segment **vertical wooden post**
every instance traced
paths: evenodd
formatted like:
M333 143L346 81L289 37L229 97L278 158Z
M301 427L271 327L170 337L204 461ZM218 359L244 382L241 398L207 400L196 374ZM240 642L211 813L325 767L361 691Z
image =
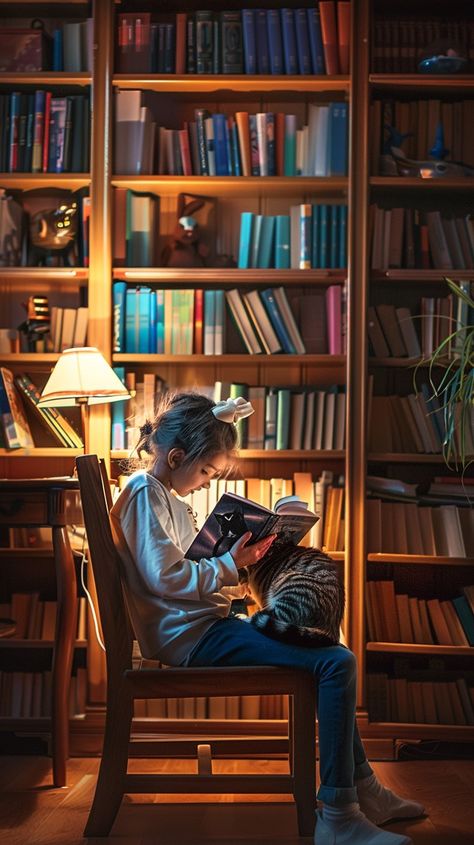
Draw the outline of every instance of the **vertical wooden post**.
M369 61L369 0L362 0L352 4L351 86L350 133L349 137L350 165L348 230L349 282L348 288L347 397L345 548L346 552L345 581L347 604L345 633L350 647L358 659L359 677L357 706L362 708L365 698L365 667L364 604L366 560L365 515L366 438L367 424L367 254L368 168L368 83Z
M113 0L94 0L94 50L92 100L91 159L91 202L89 290L89 345L97 346L107 360L111 362L111 282L112 264L111 193L112 147L111 129L112 117L112 96L114 4ZM110 405L91 406L90 413L90 450L109 460L110 438Z

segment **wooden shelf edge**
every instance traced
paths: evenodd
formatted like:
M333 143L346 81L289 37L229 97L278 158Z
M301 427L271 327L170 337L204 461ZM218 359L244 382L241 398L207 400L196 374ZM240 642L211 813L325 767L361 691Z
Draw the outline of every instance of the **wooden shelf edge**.
M369 76L369 84L375 87L386 88L401 87L429 89L430 88L437 90L441 88L470 90L474 90L474 74L448 74L444 75L438 74L403 74L399 73L389 74L370 73Z
M224 194L231 190L234 196L261 192L283 194L301 193L307 196L313 193L336 193L347 192L348 186L348 177L312 177L300 176L296 177L260 176L249 177L243 176L202 176L198 175L186 176L170 176L155 174L129 175L118 174L112 176L111 183L113 187L117 187L153 191L169 194L194 191L201 192L209 190Z
M445 645L440 645L405 643L366 642L366 651L371 652L401 653L418 654L433 654L449 656L453 655L458 656L474 656L474 647L467 646Z
M112 273L115 280L135 281L140 280L178 283L182 285L187 284L216 284L231 283L240 285L255 284L263 284L268 285L273 282L286 285L293 284L300 286L317 284L326 285L337 282L344 283L348 277L346 268L338 269L287 270L274 268L268 269L262 269L250 268L246 269L230 268L180 268L152 267L148 268L114 267Z
M217 355L203 355L199 354L181 355L149 354L141 353L113 353L113 363L130 364L192 364L224 365L231 364L254 365L260 363L264 365L277 365L294 363L300 365L316 365L332 367L344 366L345 362L345 356L339 355L314 355L308 354L302 355L278 354L270 355L264 354L254 355L242 353Z
M75 86L86 86L92 84L92 77L90 73L86 72L82 72L74 73L62 71L39 71L34 73L24 72L4 72L0 73L0 85L41 85L62 86L66 85Z
M79 449L71 447L35 447L31 448L9 449L0 448L0 457L17 458L24 458L28 459L35 458L60 458L75 457L83 454L83 449Z
M317 460L321 459L326 460L342 460L345 456L345 450L290 450L239 449L239 458L242 460L260 460L264 459L277 460ZM121 460L128 459L131 454L131 450L116 450L112 449L110 454L112 460Z
M416 268L412 269L404 268L390 268L386 269L381 268L369 270L369 276L371 283L376 283L387 282L391 280L411 282L443 283L444 279L447 275L452 276L457 279L471 280L474 275L474 268L446 270L440 269L426 269Z
M369 553L367 557L369 563L386 563L432 565L451 565L474 566L474 558L454 557L443 556L398 554L384 553Z
M327 76L323 75L298 75L294 76L284 75L252 75L242 74L234 75L216 74L210 75L178 74L114 74L112 78L112 85L121 88L137 88L165 92L181 92L185 93L223 91L250 92L287 92L292 94L327 91L338 91L346 93L350 90L350 77L346 75Z
M0 173L0 186L4 188L17 188L23 190L33 189L52 186L57 188L76 189L87 186L91 183L91 179L90 174L68 173Z
M39 267L0 267L0 279L12 279L23 278L32 279L36 281L43 280L51 280L70 281L75 282L81 280L87 280L89 276L89 269L81 267L61 268Z
M449 178L439 178L427 179L420 177L376 176L371 176L369 179L369 185L374 188L385 188L428 190L430 191L435 190L448 191L452 190L469 191L474 191L474 178L463 177Z

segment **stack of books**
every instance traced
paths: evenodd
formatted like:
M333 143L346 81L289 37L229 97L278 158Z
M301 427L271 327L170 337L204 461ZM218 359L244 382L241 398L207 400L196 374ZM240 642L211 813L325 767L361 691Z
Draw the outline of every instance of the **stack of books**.
M474 725L474 679L471 674L457 670L440 670L439 664L433 664L430 670L411 671L408 679L404 677L390 677L385 673L367 673L367 684L369 717L372 721L451 725Z
M409 74L417 72L419 59L433 43L438 43L443 39L447 39L449 43L460 45L463 50L462 54L474 61L474 25L471 17L458 16L450 18L446 15L441 16L433 14L423 17L413 15L387 14L384 9L383 16L378 14L375 18L373 30L372 57L372 73L400 73Z

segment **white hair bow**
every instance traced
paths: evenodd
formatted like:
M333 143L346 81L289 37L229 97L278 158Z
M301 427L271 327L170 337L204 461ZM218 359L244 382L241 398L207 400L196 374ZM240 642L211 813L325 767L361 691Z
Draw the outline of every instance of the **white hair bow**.
M237 397L236 399L230 398L219 402L211 409L216 418L227 423L235 423L242 419L251 415L255 411L251 404L251 403L242 397Z

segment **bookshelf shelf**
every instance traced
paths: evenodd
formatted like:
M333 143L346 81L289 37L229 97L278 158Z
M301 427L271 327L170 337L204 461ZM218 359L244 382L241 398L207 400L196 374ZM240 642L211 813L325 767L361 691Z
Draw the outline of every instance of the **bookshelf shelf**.
M453 277L457 280L470 280L474 274L474 269L445 270L437 269L382 269L378 270L371 270L370 275L371 284L391 281L415 283L430 283L443 282L446 276Z
M366 647L367 651L372 652L382 652L399 653L440 655L449 656L468 656L473 657L474 653L474 647L453 645L434 645L424 644L402 643L367 642Z
M367 557L369 563L387 563L416 565L467 566L474 566L474 558L422 555L391 554L387 553L369 553Z
M61 188L75 190L89 185L91 181L90 174L44 173L0 173L0 186L4 188L15 188L21 190L28 190L48 187Z
M442 90L459 93L468 93L474 91L474 75L461 75L401 74L369 74L369 83L372 87L383 91L392 89L407 90L414 93L429 92L436 94L437 91Z
M60 353L32 353L0 353L0 363L5 364L13 365L17 364L22 366L28 364L29 366L33 365L37 365L41 366L45 364L52 365L58 360Z
M198 192L211 191L218 195L225 195L230 193L234 196L269 194L287 195L298 194L310 195L339 194L347 192L348 184L348 179L344 177L257 177L231 176L223 177L213 176L168 176L152 175L113 175L112 180L112 186L142 191L155 191L161 194L173 195L180 192ZM0 174L0 185L2 180Z
M0 270L0 281L5 279L12 280L18 279L19 280L28 279L33 282L46 281L69 281L73 283L82 282L86 282L89 276L89 272L87 268L71 268L25 267L2 267Z
M343 283L347 276L347 269L318 270L306 270L250 269L224 268L175 268L159 267L149 268L115 267L112 272L115 280L136 281L143 280L164 283L198 284L213 285L232 284L241 287L258 284L270 285L274 284L295 285L299 287L306 285L326 285L338 282Z
M61 72L44 71L32 73L0 73L0 84L7 86L37 85L44 86L86 86L91 84L92 78L90 74L86 72L77 73Z
M64 447L35 447L30 449L23 448L17 449L0 449L0 457L17 458L23 458L27 459L34 458L38 459L49 458L73 458L79 455L83 454L83 450L74 448Z
M308 354L304 355L280 354L271 355L263 354L258 355L244 354L204 355L199 354L189 355L177 355L126 353L114 353L113 362L119 364L168 364L172 365L183 364L208 364L209 366L234 364L254 366L260 363L266 366L271 365L278 366L282 364L313 365L328 367L339 367L344 365L346 356L336 355L324 355Z
M280 460L319 460L324 459L325 461L332 460L343 460L345 456L345 451L341 450L278 450L248 449L239 449L239 455L242 460L259 460L263 459ZM116 460L128 459L131 453L127 450L111 450L111 459Z
M147 75L139 74L114 74L112 82L113 86L123 89L137 89L175 93L179 92L190 93L208 93L222 91L245 92L286 92L290 94L335 91L346 93L350 91L350 78L346 76L317 76L227 75L199 75L151 74Z
M375 189L383 189L427 191L428 192L439 191L445 193L453 190L465 193L469 193L474 192L474 178L448 178L426 179L419 177L372 176L369 180L370 186Z
M54 647L54 640L48 640L19 639L11 638L2 638L0 645L0 649L12 650L25 649L32 649L36 650L43 649L50 649ZM73 647L77 649L87 647L87 640L76 640Z

